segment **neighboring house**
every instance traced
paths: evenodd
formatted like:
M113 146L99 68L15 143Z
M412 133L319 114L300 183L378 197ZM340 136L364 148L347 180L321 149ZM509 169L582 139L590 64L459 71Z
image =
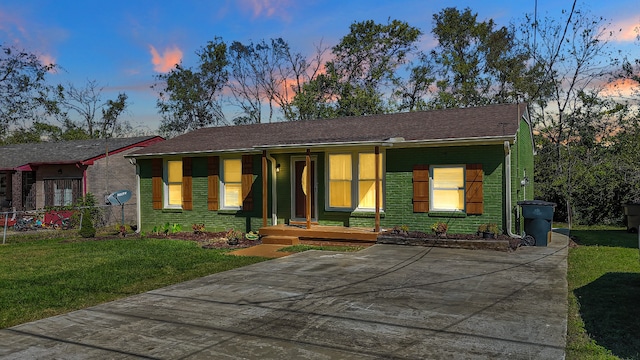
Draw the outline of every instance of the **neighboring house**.
M123 155L164 140L157 136L103 139L6 145L0 147L0 202L5 208L10 207L19 210L31 210L57 206L71 205L88 193L92 193L101 204L107 195L114 191L126 189L136 193L136 179L135 168ZM127 217L131 222L136 220L136 206L127 206Z
M180 224L187 228L196 223L204 223L208 230L234 229L255 231L267 225L280 224L307 225L314 224L377 229L405 225L411 230L429 231L432 224L439 221L448 223L450 232L474 233L480 223L498 223L505 232L512 233L516 228L517 210L516 201L533 197L533 152L532 130L525 104L519 104L316 120L204 128L153 145L129 154L137 163L140 189L138 201L141 229L147 231L166 222Z

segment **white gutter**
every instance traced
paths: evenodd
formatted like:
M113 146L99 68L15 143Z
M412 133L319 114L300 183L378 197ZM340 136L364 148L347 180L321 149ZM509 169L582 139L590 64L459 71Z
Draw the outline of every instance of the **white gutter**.
M272 204L272 225L278 225L277 212L277 181L276 160L268 152L266 158L271 162L272 186L271 184Z
M511 211L512 204L511 181L511 147L509 141L504 141L505 161L505 216L505 229L507 233L510 237L517 238L521 238L521 236L511 232L512 224L512 209Z

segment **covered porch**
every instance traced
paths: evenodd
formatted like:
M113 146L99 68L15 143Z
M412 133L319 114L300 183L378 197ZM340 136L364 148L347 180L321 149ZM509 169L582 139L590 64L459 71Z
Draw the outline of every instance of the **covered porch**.
M306 225L288 224L281 224L270 226L264 226L259 229L259 233L262 237L262 244L297 245L302 240L341 241L348 242L376 243L379 232L372 228L345 227L341 226L331 226L312 224L308 229Z
M265 149L262 153L262 174L269 174L268 164L270 160L272 167L271 171L273 182L271 192L268 187L267 175L262 177L262 224L258 232L264 244L271 244L292 245L299 244L301 240L337 241L350 242L375 243L380 232L380 228L381 180L380 172L381 168L380 146L374 146L375 161L374 170L375 175L374 180L374 223L372 227L368 228L327 225L320 225L312 219L312 198L316 198L312 184L312 171L301 171L301 177L305 180L301 182L304 213L304 220L300 221L291 220L286 224L278 224L276 215L277 209L277 202L273 201L271 219L272 226L268 226L269 219L268 194L275 200L276 196L275 192L276 187L275 182L277 169L276 164ZM304 158L304 169L312 169L311 149L306 147L306 154Z

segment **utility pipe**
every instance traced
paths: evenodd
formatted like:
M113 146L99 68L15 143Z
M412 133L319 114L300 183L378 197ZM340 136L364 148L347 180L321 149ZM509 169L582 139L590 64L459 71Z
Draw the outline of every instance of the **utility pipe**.
M507 235L514 238L521 238L521 236L516 234L512 233L511 229L512 227L512 209L511 211L512 204L511 181L511 147L509 141L504 141L505 161L505 193L505 224Z

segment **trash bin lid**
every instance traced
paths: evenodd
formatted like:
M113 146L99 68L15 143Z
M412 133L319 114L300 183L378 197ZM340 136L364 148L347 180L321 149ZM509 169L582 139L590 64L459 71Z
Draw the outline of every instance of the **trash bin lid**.
M530 206L551 206L555 207L557 204L553 202L549 202L541 200L527 200L523 201L518 201L517 204L523 206L521 205Z

